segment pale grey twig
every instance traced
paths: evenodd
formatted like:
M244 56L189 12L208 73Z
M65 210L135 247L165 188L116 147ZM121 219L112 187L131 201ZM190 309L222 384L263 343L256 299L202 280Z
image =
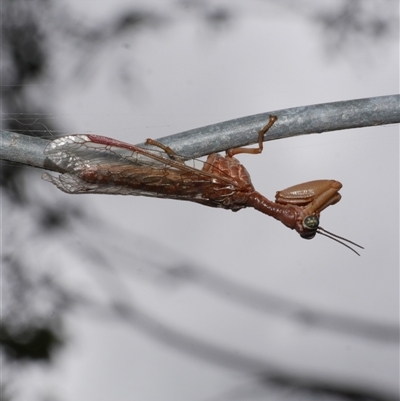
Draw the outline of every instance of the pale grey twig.
M280 139L295 136L354 128L400 123L400 95L385 96L321 104L272 111L260 114L244 117L191 130L157 139L160 142L168 146L184 159L191 159L233 148L255 144L258 140L258 132L268 121L270 115L276 115L278 120L265 136L264 141ZM49 140L5 131L0 131L1 136L0 159L52 170L57 167L48 165L44 151L45 147L49 144ZM145 147L147 145L139 144L139 146Z

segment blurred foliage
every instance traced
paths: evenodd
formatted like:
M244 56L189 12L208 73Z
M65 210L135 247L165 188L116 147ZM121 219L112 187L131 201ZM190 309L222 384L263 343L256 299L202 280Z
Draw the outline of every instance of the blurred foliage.
M314 16L315 21L320 25L325 33L326 44L327 51L337 53L342 49L349 51L353 51L358 45L366 48L375 41L381 42L390 38L397 40L399 32L399 3L395 0L372 1L358 0L351 1L341 1L341 6L333 9L316 12Z
M47 362L51 361L55 349L62 344L62 340L60 336L58 336L53 328L47 327L35 327L31 325L25 328L19 327L17 332L11 332L10 328L5 324L0 324L0 343L7 358L9 359L21 361L43 361Z

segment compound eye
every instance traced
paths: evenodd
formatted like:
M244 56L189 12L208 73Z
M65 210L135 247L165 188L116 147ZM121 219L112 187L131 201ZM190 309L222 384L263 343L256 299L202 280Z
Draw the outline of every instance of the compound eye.
M313 215L310 215L305 217L302 223L303 227L306 230L301 234L300 234L302 238L307 239L311 239L315 237L317 230L319 226L319 220L317 216Z
M306 216L303 221L303 227L310 230L315 230L318 228L319 224L319 220L317 216L313 215L308 215L310 216Z
M316 234L316 231L311 231L313 232L303 233L299 235L304 239L305 239L309 240L314 238Z

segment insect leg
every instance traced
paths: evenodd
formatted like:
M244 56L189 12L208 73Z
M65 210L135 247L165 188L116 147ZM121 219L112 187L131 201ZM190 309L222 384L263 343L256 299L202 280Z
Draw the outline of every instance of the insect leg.
M268 124L263 128L259 131L259 135L258 148L235 148L227 150L226 154L228 157L232 157L237 154L243 153L252 154L258 154L262 152L263 150L263 141L265 133L270 129L277 119L277 117L275 116L271 116L270 115Z
M165 151L171 159L179 162L184 163L184 160L179 157L171 148L155 140L148 138L145 143L148 145L150 145L158 147Z

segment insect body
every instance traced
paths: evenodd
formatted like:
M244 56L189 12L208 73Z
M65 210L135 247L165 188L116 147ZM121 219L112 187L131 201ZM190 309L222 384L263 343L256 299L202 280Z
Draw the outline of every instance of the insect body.
M64 192L72 194L87 193L138 195L191 201L205 205L237 211L246 207L252 207L280 221L289 228L294 229L304 238L309 239L314 237L317 232L328 236L343 239L322 229L319 225L319 217L322 210L338 202L341 196L338 192L342 186L339 182L332 180L322 180L305 183L277 192L275 202L269 200L254 189L249 174L243 165L233 156L240 153L261 153L264 135L277 119L271 115L269 122L259 133L259 147L254 149L240 148L228 150L225 157L216 153L209 155L201 170L188 166L169 148L153 140L147 140L147 144L160 148L163 152L155 152L109 138L96 135L71 135L59 138L51 142L45 150L48 160L64 173L56 177L44 173L41 178L52 183Z

